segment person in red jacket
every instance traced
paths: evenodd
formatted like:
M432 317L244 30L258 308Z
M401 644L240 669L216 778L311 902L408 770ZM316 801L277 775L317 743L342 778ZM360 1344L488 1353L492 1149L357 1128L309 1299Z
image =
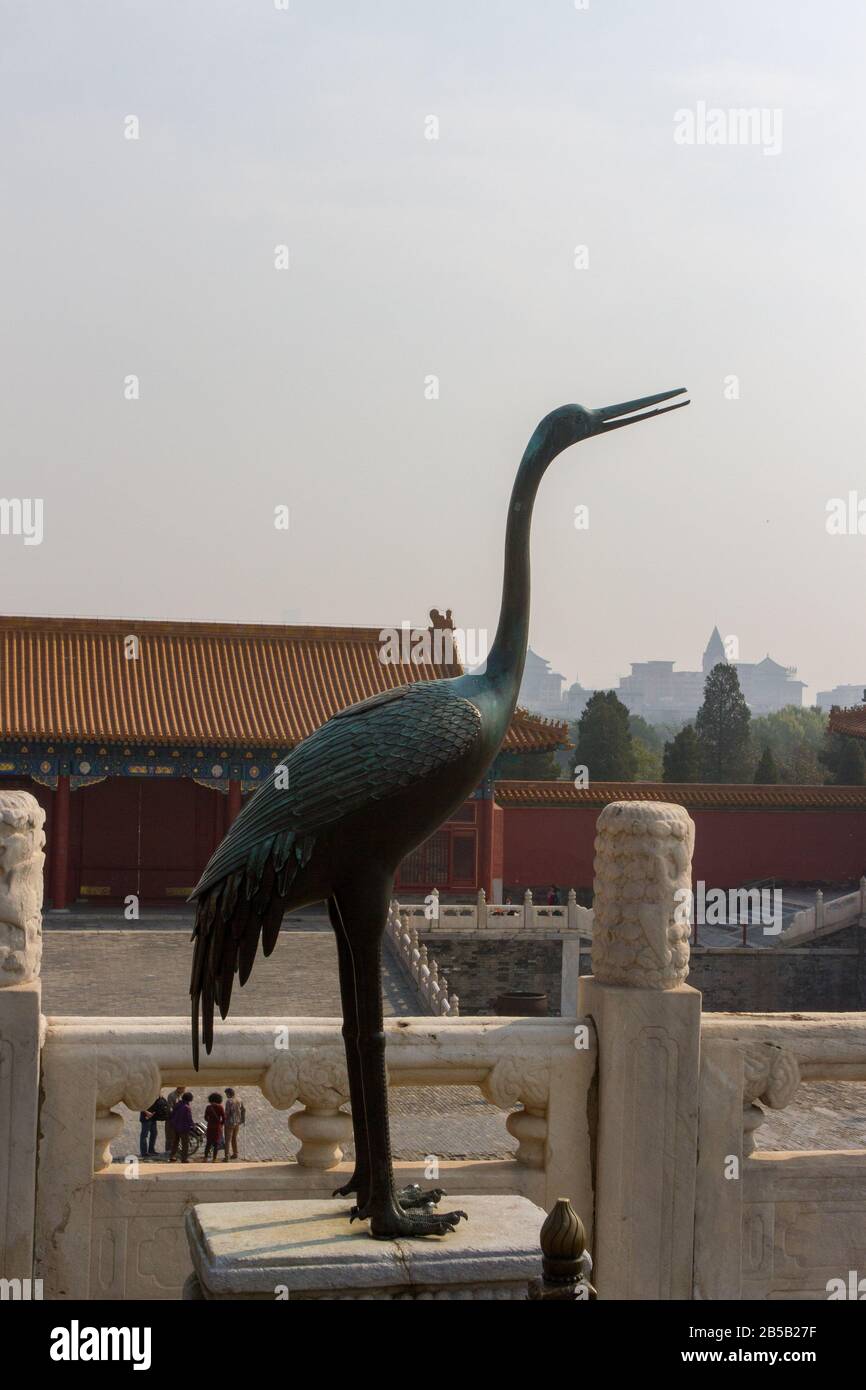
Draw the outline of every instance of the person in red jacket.
M225 1124L225 1112L221 1093L215 1092L208 1097L209 1103L205 1110L206 1140L204 1160L207 1161L212 1149L214 1163L217 1159L217 1153L222 1137Z

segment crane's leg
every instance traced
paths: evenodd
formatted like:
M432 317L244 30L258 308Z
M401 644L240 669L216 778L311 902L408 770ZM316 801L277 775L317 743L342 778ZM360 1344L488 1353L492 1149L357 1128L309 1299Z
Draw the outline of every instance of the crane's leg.
M366 1112L359 1046L360 1034L360 1002L352 949L336 897L328 899L329 918L335 934L337 947L343 1023L342 1031L346 1055L350 1092L355 1154L354 1170L349 1180L334 1192L334 1196L357 1195L356 1211L366 1207L370 1199L370 1167ZM403 1209L435 1206L444 1194L444 1189L422 1189L417 1183L398 1191L398 1202Z
M328 914L336 937L343 1022L342 1032L345 1048L350 1091L355 1157L354 1171L347 1183L335 1191L334 1196L357 1195L359 1205L369 1201L369 1151L359 1049L360 1022L358 993L351 948L336 900L333 896L328 901Z
M372 1236L380 1239L445 1234L453 1230L464 1212L438 1213L427 1208L404 1210L395 1191L390 1140L381 985L381 939L384 931L392 882L390 878L362 880L360 875L353 885L353 896L341 896L339 905L353 961L358 1001L358 1046L365 1112L369 1165L369 1194L366 1202L358 1202L357 1215L370 1219Z

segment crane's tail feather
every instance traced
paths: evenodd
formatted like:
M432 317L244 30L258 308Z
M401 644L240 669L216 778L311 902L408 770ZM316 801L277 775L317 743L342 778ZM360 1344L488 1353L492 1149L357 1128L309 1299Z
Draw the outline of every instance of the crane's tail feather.
M261 938L263 953L268 957L275 947L287 899L296 876L309 863L316 837L287 830L256 843L244 864L203 888L198 899L192 938L194 945L190 984L193 1064L198 1071L200 1040L209 1055L213 1046L215 1005L224 1019L228 1016L235 974L243 987L250 975Z

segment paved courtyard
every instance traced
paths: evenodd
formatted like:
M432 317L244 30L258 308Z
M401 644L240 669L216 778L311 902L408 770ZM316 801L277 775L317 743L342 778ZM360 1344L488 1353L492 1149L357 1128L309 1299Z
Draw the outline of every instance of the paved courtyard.
M89 925L56 930L50 920L45 935L42 973L45 1014L189 1016L188 978L191 953L187 923L167 930L158 926L117 930ZM391 1091L392 1134L395 1157L410 1160L436 1154L441 1158L503 1157L513 1152L517 1145L505 1129L505 1114L487 1103L474 1087L397 1088ZM301 919L302 930L284 928L271 958L258 957L246 987L233 995L231 1016L338 1017L341 1013L335 942L327 919ZM300 1147L288 1128L289 1112L274 1110L258 1090L243 1090L248 1120L241 1134L241 1156L247 1159L286 1159ZM386 952L383 971L384 1011L389 1016L413 1016L419 1011L398 967ZM116 1159L138 1152L139 1120L127 1112L127 1124L112 1149ZM201 1120L206 1100L190 1067L190 1086L196 1096L194 1115Z
M189 916L181 912L119 929L102 914L47 915L44 940L43 1007L47 1014L188 1016ZM233 996L233 1016L340 1016L340 1003L335 944L327 919L316 913L289 919L271 959L258 958L247 986ZM505 1128L505 1114L490 1106L473 1087L399 1088L392 1090L391 1101L395 1157L408 1160L435 1154L442 1158L504 1157L517 1147ZM762 1150L866 1147L866 1088L851 1083L812 1083L800 1087L795 1103L783 1111L771 1112L756 1136ZM258 1091L246 1090L247 1124L242 1132L243 1156L248 1159L283 1159L296 1153L298 1144L288 1129L288 1113L275 1111ZM386 952L383 983L385 1013L391 1017L418 1014L418 1008L399 967ZM138 1117L129 1114L124 1131L112 1148L117 1158L138 1151ZM201 1119L205 1097L197 1095L193 1113Z

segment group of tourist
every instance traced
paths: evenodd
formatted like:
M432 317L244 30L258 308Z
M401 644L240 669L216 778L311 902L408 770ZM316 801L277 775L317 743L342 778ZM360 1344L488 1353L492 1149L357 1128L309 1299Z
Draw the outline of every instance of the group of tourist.
M191 1111L194 1095L181 1084L167 1097L159 1095L149 1109L140 1112L140 1157L145 1158L155 1157L158 1125L165 1123L165 1153L171 1162L179 1161L186 1164L189 1160L190 1137L198 1125ZM238 1158L238 1136L241 1125L245 1124L245 1107L233 1088L226 1087L224 1101L221 1092L210 1093L204 1113L205 1139L204 1160L217 1160L219 1150L223 1149L223 1162Z

